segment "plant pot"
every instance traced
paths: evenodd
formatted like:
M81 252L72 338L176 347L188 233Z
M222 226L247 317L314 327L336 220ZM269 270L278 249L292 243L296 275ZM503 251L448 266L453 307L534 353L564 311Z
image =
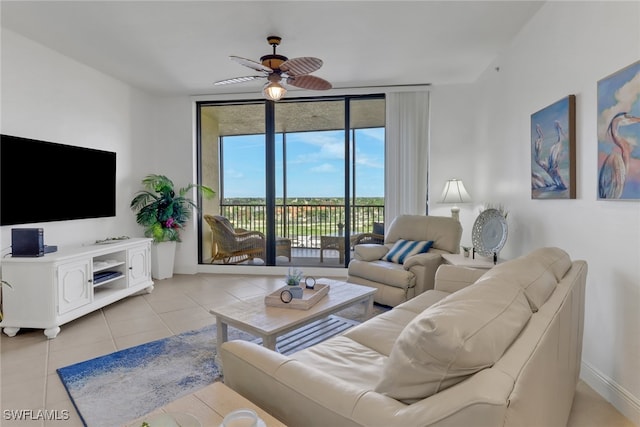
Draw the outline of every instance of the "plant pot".
M176 245L176 241L168 241L164 242L154 243L151 246L151 268L152 278L160 280L160 279L171 278L173 275L175 257Z
M302 287L298 286L288 286L288 289L291 293L293 298L300 299L303 297L303 291Z

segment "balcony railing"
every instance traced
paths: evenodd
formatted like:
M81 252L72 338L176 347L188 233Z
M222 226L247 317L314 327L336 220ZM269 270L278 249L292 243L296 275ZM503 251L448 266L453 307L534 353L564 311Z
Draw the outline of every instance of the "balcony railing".
M292 247L303 248L320 248L320 236L333 234L341 231L340 225L344 223L345 206L329 205L287 204L289 205L276 205L276 236L291 238ZM266 232L266 205L254 205L226 204L220 206L221 215L226 216L236 228ZM351 205L351 234L371 232L374 222L384 222L384 205Z

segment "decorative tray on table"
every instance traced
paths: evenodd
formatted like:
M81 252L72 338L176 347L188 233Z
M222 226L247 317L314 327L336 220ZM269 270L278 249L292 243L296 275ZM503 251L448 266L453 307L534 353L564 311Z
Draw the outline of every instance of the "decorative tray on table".
M330 287L328 284L324 284L316 283L313 289L303 288L303 293L302 298L290 298L286 295L284 295L290 286L285 286L265 296L265 304L268 306L306 310L310 308L320 301L324 296L328 294Z

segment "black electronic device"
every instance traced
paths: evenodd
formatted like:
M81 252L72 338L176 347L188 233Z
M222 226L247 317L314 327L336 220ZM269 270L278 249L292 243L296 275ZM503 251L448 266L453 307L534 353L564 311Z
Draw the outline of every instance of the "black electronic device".
M44 232L42 228L17 228L11 230L12 232L11 253L13 257L41 257L48 253L52 253L57 251L57 246L53 245L44 245Z
M114 217L116 209L116 153L107 151L31 139L7 135L0 135L0 225L34 224L44 222L107 217Z
M39 257L44 256L45 252L44 237L44 233L42 228L12 228L11 252L13 257Z

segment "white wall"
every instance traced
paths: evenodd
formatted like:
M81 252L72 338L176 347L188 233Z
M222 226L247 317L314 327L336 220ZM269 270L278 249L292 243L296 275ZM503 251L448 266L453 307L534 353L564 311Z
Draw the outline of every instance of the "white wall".
M117 155L117 184L116 217L30 224L25 226L44 228L46 244L62 246L90 243L98 239L126 235L133 237L143 235L143 229L135 223L135 216L128 206L135 193L141 189L140 180L149 173L166 174L179 189L195 182L193 122L193 103L190 97L161 98L150 95L6 29L2 29L2 46L0 133L72 145L115 151ZM197 241L195 221L190 221L177 248L175 273L195 273L197 265ZM16 226L0 227L0 248L5 254L10 248L10 230ZM43 191L47 190L49 182L43 182Z
M135 222L135 217L128 204L139 188L139 171L146 162L147 149L152 133L152 98L125 84L6 29L2 29L2 47L0 131L5 134L117 152L117 172L116 217L31 224L27 226L44 228L45 243L59 246L90 243L98 239L124 235L141 236L143 231ZM0 246L4 254L10 246L10 231L13 226L5 226L0 229ZM65 190L55 188L55 177L43 179L37 191ZM23 164L17 167L28 167L28 158ZM73 165L59 165L66 168Z
M597 178L597 81L640 59L640 2L548 2L474 86L435 87L432 99L432 126L431 191L439 194L445 180L454 174L462 177L475 202L460 210L465 231L463 241L468 241L478 205L488 201L504 203L509 210L509 238L502 254L509 259L541 246L560 246L576 259L585 259L589 265L587 284L582 376L587 382L632 420L640 424L640 201L600 201L596 200ZM573 200L530 200L530 115L570 94L576 94L577 120L577 198ZM432 213L447 213L448 206L433 205ZM472 133L459 123L474 127Z
M190 97L157 98L154 122L154 136L151 144L155 147L161 147L157 150L154 164L149 166L146 173L156 173L168 176L174 183L177 188L182 188L191 183L197 183L195 168L194 104ZM177 244L174 272L184 274L196 274L198 261L197 252L198 248L196 215L194 214L192 219L181 234L182 242ZM195 200L196 195L193 191L191 198Z

